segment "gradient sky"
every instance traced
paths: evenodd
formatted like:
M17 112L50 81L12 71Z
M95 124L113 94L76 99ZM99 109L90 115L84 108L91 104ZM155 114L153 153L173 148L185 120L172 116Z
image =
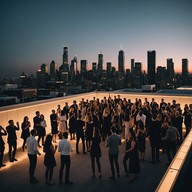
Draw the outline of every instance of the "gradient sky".
M92 62L98 62L98 54L101 50L104 55L104 63L108 62L112 62L112 66L117 67L118 53L122 46L125 53L125 68L130 68L130 61L133 57L137 62L142 62L143 67L146 71L147 61L147 50L156 50L157 66L166 66L166 58L173 58L176 70L181 72L181 62L182 58L188 58L190 71L192 71L191 63L192 63L192 0L0 0L0 7L0 77L13 77L17 78L23 70L29 74L35 74L36 72L43 63L50 64L52 60L55 60L58 69L62 62L63 47L67 45L69 52L69 64L72 58L76 55L79 61L83 59L88 60L88 67L90 70Z

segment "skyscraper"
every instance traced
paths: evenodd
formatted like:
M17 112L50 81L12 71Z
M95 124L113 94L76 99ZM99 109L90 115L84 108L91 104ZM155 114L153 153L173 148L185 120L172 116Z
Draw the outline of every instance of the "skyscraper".
M172 58L168 58L167 61L167 79L169 83L172 83L174 80L174 66L173 59Z
M52 62L50 64L50 79L51 81L55 81L56 79L56 71L55 62L53 59Z
M152 50L154 51L148 51L147 54L148 70L148 80L149 84L155 84L155 77L156 61L156 51Z
M77 62L77 58L76 55L73 59L72 61L71 59L70 72L74 72L75 76L76 75L78 70L77 66L78 60Z
M138 62L135 62L135 66L133 72L133 84L134 88L141 88L142 84L142 63Z
M39 88L45 88L47 84L48 76L48 68L47 64L42 64L41 67L41 69L37 71L37 84Z
M42 64L41 67L41 73L48 73L48 68L47 64Z
M63 50L63 63L60 67L59 70L60 76L60 80L64 81L65 83L69 81L69 71L68 56L68 47L64 47Z
M98 73L101 74L103 69L103 55L101 51L99 55L98 53Z
M64 47L63 50L63 64L68 64L68 47Z
M166 80L166 67L158 66L157 69L157 80L158 84L160 82L165 82Z
M92 70L93 76L96 76L97 68L97 64L98 63L94 62L92 64Z
M131 59L131 72L132 74L135 64L135 60L133 59Z
M184 58L186 59L182 59L182 84L185 85L188 83L189 72L188 71L188 59Z
M124 66L124 51L122 50L119 51L118 60L118 71L120 75L123 75L125 73Z
M112 63L111 62L107 62L107 69L106 67L107 77L108 79L111 78L112 70Z
M80 61L81 65L81 71L80 69L81 73L82 74L84 74L82 75L86 74L87 70L87 60L82 60Z
M69 74L70 72L70 78L71 82L74 82L75 80L75 78L77 74L77 57L76 56L72 59L74 60L71 60L70 70Z

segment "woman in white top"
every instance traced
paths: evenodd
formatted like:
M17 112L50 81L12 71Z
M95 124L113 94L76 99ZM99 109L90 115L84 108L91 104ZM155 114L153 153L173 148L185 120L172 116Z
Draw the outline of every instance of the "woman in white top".
M130 117L129 109L127 109L126 108L125 113L123 121L125 126L125 139L127 140L130 136L130 131L129 131L131 127L132 129L132 125Z
M66 114L64 110L62 110L61 113L62 114L58 117L59 121L58 127L59 133L60 134L64 135L62 134L67 131L67 126L66 121L67 123L67 118Z
M45 129L47 126L46 119L45 121L44 116L42 113L40 116L41 120L40 125L41 126L40 135L41 137L38 138L38 145L39 143L40 138L42 138L42 145L44 145L44 138L46 134L46 129ZM39 147L41 147L40 144Z

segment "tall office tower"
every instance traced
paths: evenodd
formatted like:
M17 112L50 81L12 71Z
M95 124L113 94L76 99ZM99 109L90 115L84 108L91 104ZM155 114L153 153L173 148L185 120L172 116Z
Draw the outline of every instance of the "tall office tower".
M99 74L101 74L103 69L103 55L101 51L99 55L98 53L98 69L97 69Z
M51 81L55 81L56 79L56 69L55 62L53 59L52 62L50 64L50 79Z
M77 58L76 55L73 59L72 61L71 59L70 72L74 72L75 76L77 74L78 70L77 66L78 60L77 62Z
M62 64L59 68L60 80L63 81L65 82L63 83L67 83L69 80L69 64Z
M93 76L95 76L97 72L97 63L93 62L92 65L92 70Z
M68 64L68 47L64 47L63 50L63 64Z
M119 74L124 74L125 73L124 66L124 51L122 50L119 51L118 60L118 70Z
M182 84L185 85L188 83L189 74L188 67L188 59L184 58L186 59L182 59Z
M41 69L37 71L37 83L39 88L45 88L48 80L48 69L47 64L42 64L41 67Z
M86 75L87 71L87 60L81 60L81 73L82 75Z
M48 68L47 64L42 64L41 67L41 73L48 73Z
M71 82L74 82L75 81L75 77L76 77L78 71L77 70L77 57L76 56L72 59L74 60L71 60L70 70L69 75L70 73L70 78Z
M131 72L132 74L135 64L135 60L133 59L131 59Z
M138 62L135 62L135 66L133 72L133 80L134 88L141 88L142 84L142 63Z
M167 79L169 83L172 83L174 80L174 64L172 58L168 58L167 61Z
M108 79L111 78L112 70L112 63L111 62L107 62L107 69L106 67L107 77Z
M166 80L166 67L158 66L157 69L157 82L160 83L161 82L165 82Z
M149 51L147 52L148 64L148 80L149 84L155 84L155 77L156 61L156 51L152 50L154 51Z

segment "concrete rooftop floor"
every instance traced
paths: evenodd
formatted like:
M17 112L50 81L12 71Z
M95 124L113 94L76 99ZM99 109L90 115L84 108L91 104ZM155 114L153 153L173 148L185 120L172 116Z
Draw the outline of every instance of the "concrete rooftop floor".
M71 155L71 159L70 180L74 182L74 184L69 186L59 184L59 179L58 179L60 164L60 153L56 151L55 156L57 164L54 170L53 176L53 180L55 184L51 186L45 184L44 173L45 175L45 167L43 163L44 155L41 148L42 155L38 157L36 170L35 175L40 182L37 184L30 184L28 170L29 164L28 160L27 153L20 150L16 153L17 162L11 163L7 161L7 154L4 158L4 162L7 166L0 169L0 191L3 192L45 192L58 191L83 192L93 192L97 191L104 192L112 191L127 192L142 192L140 191L154 192L157 187L167 168L167 158L166 154L160 153L160 163L151 164L151 149L147 138L147 145L145 158L145 162L140 162L141 168L141 172L139 178L132 183L128 183L128 179L125 175L123 167L123 159L125 147L125 143L124 140L120 148L119 160L120 170L120 175L121 177L114 180L110 180L111 173L109 161L108 156L108 152L104 142L101 143L102 156L100 160L101 160L102 177L100 180L98 177L97 166L96 169L96 178L94 179L91 178L92 174L91 166L91 162L89 152L85 155L82 154L82 146L80 142L79 147L80 154L76 156L75 145L75 141L70 141L75 151Z

